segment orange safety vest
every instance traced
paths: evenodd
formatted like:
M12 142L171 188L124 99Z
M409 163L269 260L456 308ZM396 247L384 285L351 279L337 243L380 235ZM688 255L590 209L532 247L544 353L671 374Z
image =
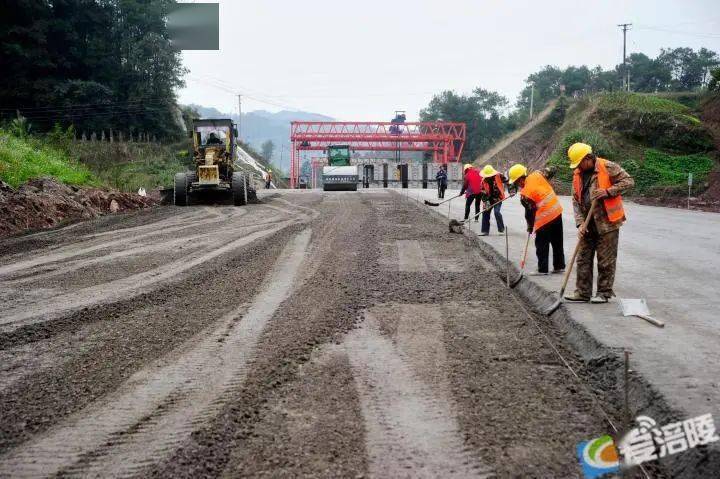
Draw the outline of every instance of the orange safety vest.
M493 175L497 188L500 193L500 200L505 199L504 185L502 180L500 174ZM483 191L486 195L490 195L490 188L488 184L484 180L487 178L483 178L482 187Z
M562 207L557 196L552 187L543 175L538 172L532 172L526 178L525 183L520 192L521 196L531 200L536 206L536 210L534 228L535 232L543 226L554 220L562 214Z
M615 223L625 219L625 214L621 194L613 197L608 197L602 200L608 219L611 223ZM603 189L611 188L612 184L606 165L607 160L598 157L595 164L596 168L598 188ZM582 201L582 182L580 169L576 168L574 172L573 181L573 186L575 198L580 204Z

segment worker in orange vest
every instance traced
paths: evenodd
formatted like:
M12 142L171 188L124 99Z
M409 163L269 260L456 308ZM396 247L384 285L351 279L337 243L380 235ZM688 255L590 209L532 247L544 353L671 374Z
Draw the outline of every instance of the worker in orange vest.
M528 174L527 168L521 164L515 164L509 170L509 184L518 184L522 204L524 208L528 234L535 233L535 244L538 263L538 275L549 275L549 251L551 244L553 251L553 273L562 273L565 269L565 259L563 245L562 207L556 194L544 175L537 171Z
M485 209L482 215L481 230L480 236L485 236L489 235L490 229L490 219L491 211L488 206L497 203L492 209L496 220L499 233L504 233L505 227L501 210L502 203L498 203L506 197L504 183L504 177L490 165L485 165L480 173L482 180L482 197L486 204Z
M573 202L575 221L578 228L579 246L577 265L576 292L565 296L568 301L578 302L607 303L609 299L614 296L613 286L615 275L619 236L619 231L626 218L621 195L634 186L634 180L620 165L594 155L590 145L582 143L575 143L568 149L569 166L574 169L573 180ZM593 276L593 261L597 254L598 279L596 296L592 296ZM587 228L582 227L593 201L598 201Z

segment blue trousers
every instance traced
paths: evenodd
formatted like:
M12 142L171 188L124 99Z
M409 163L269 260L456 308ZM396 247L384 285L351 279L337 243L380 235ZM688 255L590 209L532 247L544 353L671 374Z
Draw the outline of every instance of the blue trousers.
M502 215L500 211L502 203L495 206L492 210L494 214L497 223L498 231L501 233L503 233L505 229L504 223ZM481 233L490 233L490 217L491 211L486 211L482 213Z

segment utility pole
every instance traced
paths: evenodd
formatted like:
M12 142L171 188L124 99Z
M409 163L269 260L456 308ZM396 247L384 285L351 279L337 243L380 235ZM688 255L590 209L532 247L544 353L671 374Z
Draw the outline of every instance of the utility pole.
M531 122L533 117L534 99L534 82L530 82L531 88L530 108L529 118Z
M629 27L633 25L630 23L626 23L622 24L618 24L618 27L621 27L623 32L623 86L625 91L630 91L629 82L629 73L627 69L626 56L626 36L627 32L630 28Z
M238 140L242 140L242 132L241 128L242 116L241 99L241 95L239 94L237 95L238 99L238 109L239 113L238 120Z

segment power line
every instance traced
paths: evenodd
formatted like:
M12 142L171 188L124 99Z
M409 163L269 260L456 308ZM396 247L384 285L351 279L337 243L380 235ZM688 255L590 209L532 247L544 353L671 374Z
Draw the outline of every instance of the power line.
M114 110L100 111L96 111L56 113L42 112L37 114L31 113L26 115L21 111L22 116L30 120L37 120L35 121L58 119L78 119L104 117L122 117L139 116L145 113L151 113L161 111L170 111L170 108L143 106Z
M211 86L231 94L236 95L241 93L244 97L266 104L289 110L302 110L299 108L264 98L260 95L247 93L247 89L242 88L238 88L218 79L207 77L203 79L195 77L189 77L190 80L193 81Z
M634 28L641 30L646 30L662 32L667 33L680 34L690 36L694 36L702 38L720 38L720 34L715 33L701 32L693 32L677 30L667 28L648 26L639 25Z
M9 108L0 108L0 111L13 111L20 110L21 112L28 111L30 112L35 111L41 112L52 111L61 111L71 109L83 109L99 107L122 107L123 105L132 106L136 106L136 104L168 104L168 99L161 99L161 97L152 97L140 99L115 102L98 103L90 104L75 104L59 106L57 105L45 107L30 107L20 106Z

